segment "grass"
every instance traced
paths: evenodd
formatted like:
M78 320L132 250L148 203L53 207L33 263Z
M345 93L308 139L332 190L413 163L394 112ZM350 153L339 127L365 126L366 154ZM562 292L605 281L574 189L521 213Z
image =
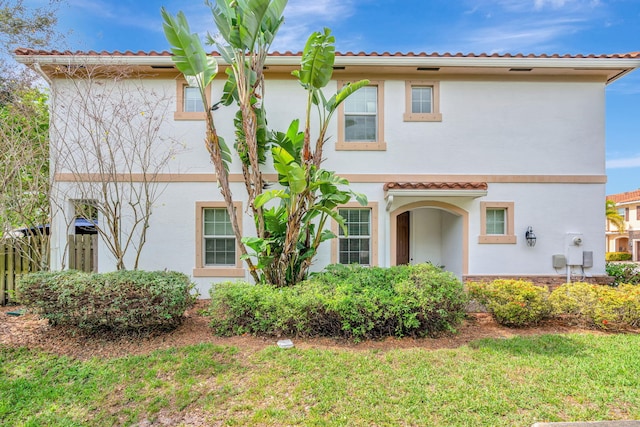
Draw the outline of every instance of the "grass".
M205 344L121 359L78 361L23 349L0 348L0 424L16 426L96 426L131 425L146 420L178 425L198 422L208 425L221 421L228 426L260 425L363 426L430 425L465 426L528 426L537 421L640 419L640 336L636 335L553 335L481 340L454 350L405 349L388 351L311 350L269 348L247 356L241 356L235 348Z

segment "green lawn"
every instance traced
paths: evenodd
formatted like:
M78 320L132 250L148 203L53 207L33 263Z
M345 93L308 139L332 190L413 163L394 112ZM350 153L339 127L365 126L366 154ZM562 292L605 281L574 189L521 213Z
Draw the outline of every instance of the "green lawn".
M224 425L398 426L405 425L479 426L528 426L537 421L640 419L640 336L636 335L552 335L524 338L482 340L454 350L427 350L419 349L384 351L314 350L281 350L275 346L253 354L241 355L237 349L205 344L121 359L77 361L23 349L0 348L0 424L15 426L106 426L158 421L170 425L214 425L219 420Z

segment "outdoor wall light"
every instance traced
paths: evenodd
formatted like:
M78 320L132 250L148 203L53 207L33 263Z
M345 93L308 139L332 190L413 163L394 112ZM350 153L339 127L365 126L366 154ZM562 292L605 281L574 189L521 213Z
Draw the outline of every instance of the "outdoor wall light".
M528 226L525 235L526 240L529 247L533 247L536 245L536 241L537 239L535 234L531 226Z

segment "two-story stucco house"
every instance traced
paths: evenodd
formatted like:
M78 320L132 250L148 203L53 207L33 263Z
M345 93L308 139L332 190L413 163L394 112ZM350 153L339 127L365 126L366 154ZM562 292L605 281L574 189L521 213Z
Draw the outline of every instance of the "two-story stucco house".
M343 53L336 56L334 79L327 90L332 93L346 82L367 77L371 84L350 97L332 121L324 166L349 180L354 190L366 194L370 204L344 206L342 213L357 232L323 244L313 269L337 262L384 266L430 262L440 265L464 279L503 277L527 278L543 283L563 283L569 275L595 280L605 275L602 201L605 196L605 87L640 66L640 54L588 55L536 55ZM54 51L18 50L17 60L39 71L50 82L53 92L68 90L68 79L55 71L70 64L100 64L115 67L134 67L147 76L148 87L172 93L174 113L162 126L162 133L178 139L187 146L168 173L156 176L167 185L153 211L146 248L140 260L140 269L175 269L190 274L203 290L216 281L247 277L231 235L216 235L215 229L224 230L223 203L215 184L216 177L203 144L205 112L200 111L191 89L178 73L167 52L90 52L73 54ZM289 73L299 65L299 54L272 53L267 60L265 100L271 129L285 130L291 119L304 117L305 93ZM245 231L254 228L243 202L240 168L235 160L230 174ZM220 133L233 142L235 108L223 107L213 112ZM52 259L64 257L67 226L53 218L52 229L54 240ZM101 242L97 261L100 271L112 270L115 264ZM224 82L223 72L211 85L211 100L220 99ZM73 185L66 173L56 173L56 185ZM58 100L51 107L59 112L66 107Z
M623 217L625 226L623 231L619 230L616 226L607 221L606 236L606 248L607 252L628 252L632 254L632 261L640 261L640 190L635 190L606 196L606 200L614 201L619 214Z

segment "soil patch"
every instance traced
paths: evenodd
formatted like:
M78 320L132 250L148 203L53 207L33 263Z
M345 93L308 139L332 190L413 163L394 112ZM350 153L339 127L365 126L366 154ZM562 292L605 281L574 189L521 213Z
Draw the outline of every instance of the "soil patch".
M186 311L183 323L173 331L143 336L87 336L67 328L50 326L48 322L27 311L19 316L11 316L6 313L23 310L23 307L15 306L0 307L0 344L12 347L25 347L39 349L44 351L77 359L88 359L92 357L111 358L150 353L155 350L186 346L205 342L220 345L237 347L242 354L250 354L276 344L278 338L245 335L227 338L215 336L208 324L208 318L199 313L208 305L209 300L199 300L194 307ZM419 339L407 338L388 338L384 340L355 343L327 338L300 338L290 337L298 348L338 349L356 351L375 349L383 351L402 348L420 348L431 349L456 348L481 338L507 338L515 336L523 336L547 334L582 333L602 334L604 333L566 324L557 320L546 321L535 327L514 329L500 326L486 313L470 313L456 334L448 334L438 338L423 338Z

